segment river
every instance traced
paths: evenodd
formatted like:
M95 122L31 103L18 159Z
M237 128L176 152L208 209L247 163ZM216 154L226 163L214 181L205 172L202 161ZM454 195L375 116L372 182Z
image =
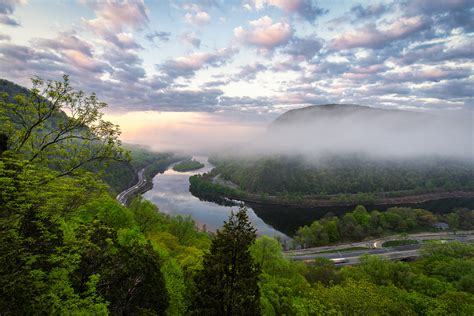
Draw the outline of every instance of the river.
M205 225L208 230L214 231L222 226L223 222L227 219L232 209L236 211L237 207L222 206L213 202L201 201L189 192L189 177L195 174L206 173L212 169L213 165L208 162L206 157L194 157L206 166L196 171L186 172L175 172L171 167L162 174L158 174L153 180L153 188L143 196L158 206L162 212L172 215L190 215L200 226ZM259 235L278 236L285 240L290 240L293 235L299 227L310 224L314 221L330 214L340 216L347 212L352 211L355 206L332 206L308 208L302 208L286 206L251 203L246 203L250 220L257 229ZM392 206L403 206L426 209L434 213L446 213L457 207L474 208L474 198L447 198L415 204L393 205L365 205L369 211L374 210L385 211Z
M204 224L207 230L214 231L222 226L224 221L227 220L232 210L236 211L238 207L221 206L215 203L200 200L189 192L189 177L196 174L205 173L211 170L214 166L208 162L206 157L193 157L197 160L204 164L204 167L198 170L185 172L178 172L169 167L164 173L156 175L153 180L153 188L142 195L159 207L160 211L172 215L190 215L201 228ZM285 240L290 240L288 236L273 228L257 216L252 208L248 208L248 215L251 222L257 230L257 234L274 237L278 236Z

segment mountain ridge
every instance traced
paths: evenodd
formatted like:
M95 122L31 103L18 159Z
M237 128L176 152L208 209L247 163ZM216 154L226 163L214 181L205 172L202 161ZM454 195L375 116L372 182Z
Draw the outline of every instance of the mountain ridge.
M367 116L367 120L375 117L397 115L401 116L404 118L414 118L418 119L421 117L428 117L427 113L394 109L388 109L366 106L367 105L330 103L328 104L312 105L287 111L279 116L270 124L270 128L276 127L280 125L285 125L298 122L304 122L323 117L333 117L338 116L342 118L352 115L356 115Z

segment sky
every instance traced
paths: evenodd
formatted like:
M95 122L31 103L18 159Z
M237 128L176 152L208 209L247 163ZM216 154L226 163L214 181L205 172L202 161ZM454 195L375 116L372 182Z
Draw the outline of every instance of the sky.
M201 138L244 139L251 136L278 115L290 109L326 103L350 103L382 108L421 111L467 111L472 114L474 106L473 72L474 0L342 1L284 0L118 1L0 0L0 77L28 86L32 76L59 81L64 73L69 74L74 86L89 93L95 92L101 100L108 103L107 118L122 126L124 141L148 143L176 142L175 134L181 134L183 143L196 143Z

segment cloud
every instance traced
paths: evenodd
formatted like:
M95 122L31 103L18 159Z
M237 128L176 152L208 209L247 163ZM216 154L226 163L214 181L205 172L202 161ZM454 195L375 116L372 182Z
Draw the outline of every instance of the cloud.
M0 14L11 14L14 12L15 6L15 5L19 3L19 1L11 0L5 0L1 2L0 3Z
M211 21L211 17L207 12L203 11L197 11L199 12L192 13L190 12L186 13L185 18L186 22L198 26L203 26L207 24Z
M167 89L152 94L153 100L152 98L151 108L170 111L196 111L211 112L215 111L219 103L219 97L223 95L223 92L219 89L186 90L171 89Z
M256 98L247 96L237 97L222 96L219 103L221 107L230 108L236 108L240 111L260 111L265 110L265 107L271 107L274 103L268 98L262 97Z
M395 57L394 60L401 65L407 65L415 63L435 63L449 60L453 61L460 60L472 60L472 41L474 40L474 36L470 35L463 37L456 37L452 39L447 39L441 42L429 43L422 43L414 46L410 49L403 51L400 57Z
M16 20L6 15L2 15L4 14L0 15L0 24L4 24L6 25L15 27L20 26L20 23Z
M423 67L410 67L406 68L402 71L399 70L395 71L389 71L384 74L383 78L385 82L402 82L400 83L409 82L438 82L444 80L449 80L466 78L473 74L472 70L467 68L463 68L453 69L448 67L432 66L429 67L425 66Z
M325 14L329 11L316 6L318 5L312 0L252 0L243 6L248 9L253 7L257 10L262 10L267 6L271 6L276 7L282 10L288 14L296 14L305 20L312 23L320 16Z
M413 15L424 13L428 14L439 13L450 11L464 10L472 8L474 4L469 0L411 0L405 2L406 12Z
M257 47L265 50L270 51L277 47L288 43L293 33L293 31L288 23L282 22L273 23L273 20L268 16L264 16L257 20L254 20L249 22L251 29L247 30L240 26L234 29L234 35L237 40L245 44Z
M406 85L394 83L390 84L388 83L382 82L379 84L373 85L363 91L357 91L363 95L370 96L377 96L398 95L404 95L408 96L412 93L412 89L406 86Z
M199 48L201 44L201 40L197 37L196 33L192 32L184 32L181 36L181 38L185 43L190 45L196 48Z
M361 28L343 34L334 39L331 43L331 48L335 50L346 49L350 49L358 47L363 47L377 49L382 48L394 41L406 38L429 27L428 21L421 16L416 16L412 17L401 17L394 22L383 29L379 29L373 24L368 24Z
M189 77L193 76L195 72L205 67L210 66L214 67L223 65L229 61L237 52L237 50L233 48L226 48L215 51L214 53L194 53L186 56L182 56L168 60L157 67L168 77L172 80L179 77Z
M294 36L290 41L287 47L282 51L285 53L293 56L298 58L301 57L307 60L311 60L319 51L323 46L323 40L318 38L315 35L302 38Z
M54 39L42 39L36 38L31 41L31 47L12 44L3 44L0 48L0 53L7 69L17 76L23 74L27 78L36 75L44 74L49 78L59 77L64 73L74 74L80 77L84 76L88 77L102 74L103 72L111 69L108 64L95 58L90 45L71 33L61 33Z
M393 3L373 3L365 6L361 4L356 4L351 7L349 11L338 17L333 18L326 23L329 30L334 31L338 29L341 26L347 25L347 23L355 24L362 23L367 24L372 23L382 17L390 11L395 7Z
M215 81L210 81L205 83L203 86L206 88L211 88L221 86L223 86L229 83L229 81L225 80L213 80Z
M379 4L371 4L364 7L363 5L359 4L352 6L349 13L352 17L354 22L359 21L365 21L369 19L376 19L384 14L390 9L391 5L389 4L377 3Z
M11 39L11 37L9 35L3 34L0 33L0 41L10 41Z
M23 0L4 0L0 2L0 24L8 25L9 26L16 27L20 26L20 24L17 20L10 16L14 13L16 5L21 5L25 3L25 1Z
M92 57L92 46L84 41L77 37L74 32L62 32L54 39L47 39L37 38L32 40L33 46L42 47L51 49L59 51L70 50L74 50L80 52L85 55Z
M245 80L249 81L255 79L257 74L260 72L265 71L269 68L268 67L260 63L252 63L254 64L249 64L241 67L239 72L235 75L233 76L234 80Z
M256 116L273 113L300 106L332 102L349 102L389 108L432 108L455 109L474 105L469 89L472 84L472 45L474 33L469 33L473 16L473 2L461 0L432 1L378 2L348 2L338 28L326 33L325 26L316 28L303 21L302 10L306 2L316 7L316 1L242 1L241 5L248 4L251 12L236 10L235 3L221 0L186 1L173 1L162 6L169 6L169 12L153 12L153 17L164 14L163 26L171 22L174 29L151 26L149 10L158 10L156 6L147 7L143 1L122 1L87 2L95 15L82 18L82 28L73 23L74 31L51 33L45 38L35 38L24 43L7 32L0 33L0 71L6 78L28 84L28 78L37 75L50 79L59 79L64 72L70 74L75 86L89 92L95 92L114 109L137 109L199 111L222 111L228 113L249 113ZM218 37L212 29L196 27L179 18L188 13L194 18L199 16L199 12L204 12L213 18L224 17L227 23L219 23ZM19 1L0 1L0 16L11 17ZM236 59L237 50L233 47L215 51L213 47L223 47L233 41L250 48ZM146 42L169 42L165 50L144 51ZM148 69L151 58L157 58L155 68ZM251 17L249 24L241 24L241 17ZM24 29L26 39L37 32ZM200 41L205 38L210 40L205 48ZM50 29L55 21L44 20ZM325 37L336 33L333 39Z
M154 42L155 40L163 42L168 42L170 39L171 34L170 32L158 31L154 31L145 35L145 36L150 42Z
M98 29L99 31L105 29L113 32L120 33L123 29L125 27L136 29L149 22L147 11L144 2L140 0L134 1L129 1L127 0L119 2L110 0L106 0L102 1L99 1L93 4L94 10L96 17L95 19L87 20L87 23L94 28Z
M143 26L148 24L149 20L146 7L143 1L127 1L119 2L108 0L90 4L93 6L96 16L94 19L84 20L85 25L92 31L102 37L105 41L113 44L122 49L138 49L142 47L135 42L132 33L127 32L127 30L134 31L141 29Z
M406 15L410 16L421 15L433 18L436 20L438 28L443 27L448 31L451 29L459 27L464 29L468 32L474 31L474 2L470 0L414 0L410 1L407 1L401 4L402 9L404 10Z
M300 0L301 5L299 7L295 12L303 18L309 22L315 22L318 17L327 14L329 11L320 7L316 6L311 0ZM286 2L288 1L290 0L286 0Z
M302 60L299 60L298 56L293 56L290 58L285 60L281 60L277 61L273 64L271 68L273 71L280 72L294 71L298 72L303 70L302 69L299 63Z
M464 99L467 101L469 101L471 106L474 105L474 91L472 88L473 84L473 80L465 80L460 79L456 80L444 81L427 86L422 86L418 88L416 92L421 95L427 97L431 98L448 99Z

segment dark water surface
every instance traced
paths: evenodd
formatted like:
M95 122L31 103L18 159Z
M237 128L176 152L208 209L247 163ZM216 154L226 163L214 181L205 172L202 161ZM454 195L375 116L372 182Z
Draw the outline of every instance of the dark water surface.
M189 192L189 177L195 174L209 172L214 166L208 162L206 157L194 157L205 165L203 169L187 172L177 172L170 168L162 174L158 174L153 180L154 187L144 194L145 198L151 201L159 207L161 211L173 215L190 215L201 226L205 224L208 230L214 231L222 226L224 220L227 220L231 210L237 210L237 207L223 206L213 202L199 200ZM257 229L259 234L271 236L279 236L285 239L293 235L298 228L304 225L308 225L330 213L334 215L340 215L353 210L356 206L339 206L308 208L301 208L285 206L253 203L245 203L249 210L248 214L251 221ZM446 213L457 207L474 208L474 198L450 198L414 204L392 205L365 205L369 211L374 210L384 211L393 206L404 206L428 210L434 213Z
M323 217L329 213L335 215L339 216L354 210L355 206L337 206L309 208L302 208L274 205L265 205L261 204L247 203L263 221L290 236L294 234L299 227L310 224L314 221ZM404 206L414 208L419 208L427 210L437 214L447 213L458 207L474 208L474 198L448 198L420 203L416 203L397 205L364 205L368 211L376 210L381 211L385 211L389 208L395 206L400 207Z

